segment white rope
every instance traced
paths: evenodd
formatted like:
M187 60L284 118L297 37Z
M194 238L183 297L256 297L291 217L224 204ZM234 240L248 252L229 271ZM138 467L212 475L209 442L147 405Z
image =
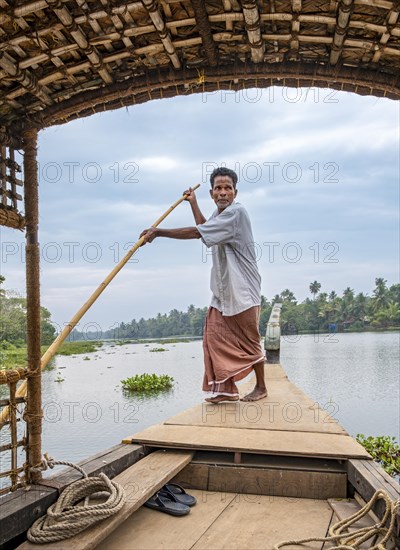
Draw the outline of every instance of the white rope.
M32 469L32 471L42 471L57 465L65 465L77 469L84 477L68 486L61 494L57 502L49 507L46 515L40 518L32 525L27 534L28 541L39 544L54 542L69 538L79 533L91 525L116 513L123 507L126 499L124 490L121 485L110 480L103 472L97 477L90 477L78 466L68 462L54 460L46 455L40 465ZM106 501L94 504L89 504L89 497L100 492L105 492L109 495ZM79 503L84 499L83 505Z
M332 550L353 550L361 547L362 544L373 537L383 537L370 547L370 550L386 550L385 545L394 532L394 528L396 516L400 511L400 498L393 502L387 493L382 490L377 490L369 502L364 505L359 511L333 525L329 530L330 537L319 537L286 541L274 545L274 550L278 550L284 546L293 545L301 545L310 542L332 542L335 544L329 548ZM347 531L349 527L368 514L376 502L381 499L385 500L386 506L385 512L381 521L371 526L358 529L351 532ZM388 528L386 525L390 518L390 522Z

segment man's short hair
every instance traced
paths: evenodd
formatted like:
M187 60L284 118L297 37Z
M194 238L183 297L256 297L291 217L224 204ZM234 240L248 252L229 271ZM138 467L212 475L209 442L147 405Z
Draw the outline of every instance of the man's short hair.
M212 189L213 187L214 181L217 176L227 176L231 178L233 183L234 188L236 189L236 187L238 179L236 172L228 168L224 167L219 167L215 169L214 169L210 176L210 181Z

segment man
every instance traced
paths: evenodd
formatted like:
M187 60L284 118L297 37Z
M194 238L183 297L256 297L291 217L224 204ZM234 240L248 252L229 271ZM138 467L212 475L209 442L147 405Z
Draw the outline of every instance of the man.
M236 383L254 370L256 375L256 385L252 392L244 397L243 401L255 401L267 396L267 390L264 378L264 357L261 347L258 328L261 297L261 280L257 266L251 224L246 210L241 204L234 202L237 195L237 173L226 168L216 168L210 176L211 187L210 195L218 208L207 221L201 212L194 192L190 189L184 193L191 206L196 226L176 229L149 228L140 233L146 243L151 242L157 237L165 237L179 239L196 239L201 238L204 244L212 249L211 289L213 293L205 324L203 342L205 371L203 385L203 390L210 396L205 400L212 403L239 400L239 394Z

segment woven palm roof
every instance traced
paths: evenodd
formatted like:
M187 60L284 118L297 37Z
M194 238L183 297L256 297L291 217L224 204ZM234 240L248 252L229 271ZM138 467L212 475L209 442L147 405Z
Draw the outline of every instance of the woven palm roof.
M18 135L24 124L29 123L41 128L70 121L93 113L161 98L219 89L237 89L275 85L298 86L321 86L363 94L396 99L400 98L400 2L381 0L343 0L339 1L279 0L264 1L248 0L145 0L133 2L121 0L42 0L26 1L0 0L0 133Z

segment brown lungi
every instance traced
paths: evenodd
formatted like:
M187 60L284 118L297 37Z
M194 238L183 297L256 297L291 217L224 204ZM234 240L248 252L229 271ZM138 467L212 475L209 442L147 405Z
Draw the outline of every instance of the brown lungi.
M203 384L203 390L213 396L217 395L238 396L238 389L235 383L248 375L253 369L254 365L264 360L264 355L262 351L258 326L259 322L260 306L254 306L234 316L223 316L217 308L210 307L207 314L204 330L203 343L205 370Z

